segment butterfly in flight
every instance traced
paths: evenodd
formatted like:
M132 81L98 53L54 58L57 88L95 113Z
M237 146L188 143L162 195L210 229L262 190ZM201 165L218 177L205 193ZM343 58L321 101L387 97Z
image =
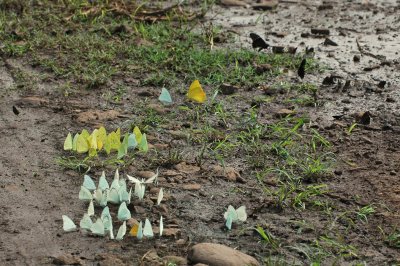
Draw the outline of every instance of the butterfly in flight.
M305 74L305 68L306 62L306 58L302 58L304 59L302 60L297 72L299 77L302 79L304 78Z
M269 46L270 45L266 43L264 39L257 34L255 33L250 33L250 37L252 40L252 46L255 50L257 47L259 52L260 51L263 49L267 49Z

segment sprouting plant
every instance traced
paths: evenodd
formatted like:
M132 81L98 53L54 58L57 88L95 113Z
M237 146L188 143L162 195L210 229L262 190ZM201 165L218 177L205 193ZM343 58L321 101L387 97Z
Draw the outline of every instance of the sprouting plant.
M268 230L264 230L261 226L258 226L254 229L258 232L262 239L264 243L268 244L271 248L275 249L279 248L279 243L278 241Z
M357 217L362 221L366 223L368 222L368 218L367 217L374 213L375 213L375 207L374 209L373 205L368 205L361 208L358 208L358 211L356 211Z
M353 123L349 128L347 131L348 135L349 133L349 136L356 127L357 126L359 125L357 123Z

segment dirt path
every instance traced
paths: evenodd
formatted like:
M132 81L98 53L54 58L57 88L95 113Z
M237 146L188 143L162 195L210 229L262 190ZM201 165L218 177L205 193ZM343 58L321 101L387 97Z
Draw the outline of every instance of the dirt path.
M244 8L229 8L217 6L207 15L206 20L222 26L224 32L235 32L236 40L227 46L250 48L249 32L256 32L266 37L271 44L299 46L300 51L307 46L315 46L316 56L327 68L324 72L306 76L305 81L320 85L325 77L332 75L340 76L334 82L321 87L318 93L319 105L315 107L302 106L295 110L302 114L309 114L311 128L317 128L332 143L336 161L331 178L323 180L330 192L320 198L331 207L309 212L290 208L278 211L260 187L254 173L246 168L248 163L240 156L229 158L230 165L239 170L244 182L231 182L210 171L218 162L210 160L198 170L194 170L196 150L189 144L169 131L153 132L153 144L172 143L174 148L188 151L190 167L187 172L176 166L161 166L161 184L167 188L166 221L180 231L166 238L140 242L130 239L122 243L75 233L66 234L62 230L61 214L66 214L78 221L86 206L77 200L83 174L70 170L64 170L55 160L62 155L62 142L68 132L92 127L97 123L77 124L75 114L88 110L116 110L122 115L111 122L98 121L109 126L124 125L132 114L132 105L145 101L140 93L148 89L151 95L158 94L158 88L142 89L135 81L119 104L112 104L101 96L108 92L107 88L89 91L68 98L53 90L56 84L40 82L37 90L16 90L11 68L30 69L22 59L6 59L0 66L0 170L0 232L0 265L34 265L53 264L53 258L66 254L86 265L101 263L105 265L138 265L143 255L150 250L156 250L160 257L171 255L186 256L188 248L194 243L209 241L236 247L269 265L266 258L284 256L286 263L294 262L299 264L312 261L306 254L285 247L297 244L310 244L309 255L322 250L326 251L325 266L337 262L342 265L363 262L375 265L399 262L399 250L387 245L388 237L400 227L398 205L400 201L398 180L400 173L400 75L398 30L400 26L398 1L373 1L330 2L331 8L322 10L323 3L305 0L297 4L286 1L274 11L259 12ZM225 232L222 215L229 203L236 206L246 203L250 213L247 223L233 233ZM270 123L272 109L291 108L292 104L286 101L287 94L279 94L271 105L265 104L260 112L261 122ZM262 242L252 228L257 225L264 225L282 244L277 248ZM330 28L329 37L340 46L323 46L324 37L314 36L300 37L301 33L309 33L311 28ZM354 115L367 110L371 113L371 123L359 124L351 134L346 133L357 120ZM368 217L368 223L358 221L356 211L369 204L375 207L375 213ZM149 170L150 159L124 169L123 174ZM267 82L270 87L284 81L293 81L296 77L288 75ZM237 104L244 106L257 92L241 92L244 101ZM342 247L335 246L322 237L334 235ZM182 117L174 126L184 132L186 120ZM272 178L265 184L275 189L278 183ZM357 256L347 255L352 246L357 248ZM149 208L152 218L158 217L157 209ZM98 177L101 169L93 169L91 175ZM326 249L316 249L316 238ZM360 63L352 62L355 55L362 57ZM356 41L357 38L365 54L361 54ZM284 32L284 38L276 37L276 32ZM17 106L20 114L13 113L12 106ZM114 169L109 166L107 174L111 175ZM351 86L343 88L347 80ZM377 68L365 71L371 65ZM377 86L382 81L387 82L382 86ZM234 103L230 108L239 109Z

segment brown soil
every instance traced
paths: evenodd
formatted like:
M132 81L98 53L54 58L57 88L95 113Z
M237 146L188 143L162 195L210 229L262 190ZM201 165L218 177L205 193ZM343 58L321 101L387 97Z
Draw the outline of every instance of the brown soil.
M105 124L109 130L126 124L135 101L143 101L144 97L138 96L135 85L118 106L100 97L107 89L86 92L80 95L66 98L54 89L55 82L41 84L37 90L26 91L10 90L14 83L9 66L18 67L30 72L37 71L18 59L4 58L0 72L0 133L0 183L2 192L0 196L1 231L0 242L0 265L34 265L53 264L53 258L65 254L71 254L86 264L109 263L108 259L128 265L138 265L147 251L155 249L160 257L168 255L186 256L188 247L195 243L206 241L229 245L261 260L263 256L276 254L251 230L226 232L222 217L227 205L247 205L249 218L245 225L251 227L258 224L267 224L271 233L286 244L309 243L317 236L331 227L339 231L345 242L357 248L358 256L336 262L342 265L365 261L370 265L380 265L398 262L400 258L399 251L386 245L381 230L387 235L400 226L398 207L400 201L398 179L400 175L400 77L398 29L400 25L399 16L399 3L394 1L330 1L332 8L318 11L320 4L313 1L294 3L283 1L276 10L264 14L240 7L230 8L217 6L206 18L211 21L237 33L238 39L234 46L250 47L248 33L253 31L268 37L270 43L297 46L302 42L316 48L316 56L330 68L324 73L306 77L307 81L321 84L324 77L332 74L340 76L339 82L322 87L318 96L323 105L319 107L306 107L298 111L311 115L311 121L332 143L336 158L335 175L325 181L330 191L325 197L335 203L336 210L353 210L373 203L377 212L348 232L348 223L339 219L339 213L332 211L334 224L326 224L327 215L319 212L298 211L290 208L278 211L265 200L256 180L248 171L240 173L245 183L228 181L213 174L213 163L206 163L198 172L193 166L183 170L178 167L160 167L160 183L167 191L166 209L166 225L177 225L179 232L171 236L139 242L132 237L120 242L63 232L61 214L67 214L77 222L86 205L77 200L82 174L64 169L55 162L62 154L62 143L68 131L76 132L84 128L93 129L95 125ZM299 34L308 32L314 27L331 29L330 37L339 47L321 45L324 39L313 37L301 38ZM153 144L167 143L175 138L174 145L189 153L192 149L172 134L167 137L155 132L148 141ZM350 135L345 132L355 120L354 114L367 111L371 113L371 124L358 126ZM282 249L281 254L298 263L308 261L298 253L289 249ZM313 225L313 230L296 234L295 220L303 220ZM140 170L152 170L143 163L121 170L123 174L133 174ZM386 56L386 61L362 53L357 49L356 38L364 49L375 56ZM239 158L230 163L238 170L242 163ZM158 211L148 207L154 221L158 218ZM95 177L100 176L101 170L95 167L90 174ZM364 67L379 64L379 68L366 72ZM272 32L287 32L284 38L277 38ZM276 109L288 107L283 94L281 104ZM361 63L353 62L353 55L361 55ZM388 83L382 89L377 86L382 79ZM342 88L347 79L352 82L348 89ZM111 177L114 171L110 166L106 176ZM324 264L329 265L335 263L334 259L328 259ZM243 191L242 196L231 192L236 189ZM13 105L20 111L19 116L13 113ZM159 88L148 88L156 95ZM180 174L172 173L172 182L168 175L172 170ZM266 106L264 112L268 113L270 107ZM200 184L199 188L189 184ZM176 121L180 125L186 121ZM157 102L154 96L151 102Z

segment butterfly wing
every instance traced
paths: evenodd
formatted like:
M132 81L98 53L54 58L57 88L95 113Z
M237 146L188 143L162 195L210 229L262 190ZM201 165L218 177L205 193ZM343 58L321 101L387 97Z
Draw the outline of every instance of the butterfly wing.
M305 68L306 62L306 58L302 58L304 59L302 60L297 72L300 78L303 79L305 75Z
M77 151L77 142L79 135L79 133L75 134L75 135L72 142L72 149L73 151Z
M83 134L81 134L78 136L77 143L77 152L80 153L85 153L89 151L89 144L87 140Z
M148 150L148 144L146 134L143 134L140 142L139 143L139 150L144 151L142 152L147 152Z
M161 205L160 204L163 198L163 189L162 187L159 191L157 201L157 205Z
M136 148L138 144L136 140L136 138L134 134L129 134L128 139L128 149L132 149L132 150Z
M87 213L89 216L93 216L95 214L94 210L94 206L93 201L92 199L89 204Z
M228 210L224 213L224 217L226 221L228 218L228 217L232 217L231 218L233 221L236 216L237 218L236 212L233 206L229 205L228 208Z
M99 189L104 190L109 189L109 185L106 179L105 172L103 171L101 176L99 180L99 184L98 187Z
M236 210L237 218L238 220L243 222L247 220L246 206L242 206L240 207Z
M250 33L250 37L252 40L252 46L254 49L259 48L259 52L260 51L263 49L267 49L269 46L262 37L255 33Z
M149 237L150 238L154 236L154 235L150 221L146 218L145 223L145 225L143 229L143 236Z
M158 99L163 103L166 104L170 104L172 103L172 99L170 94L168 90L167 89L163 87L161 91L161 93Z
M139 223L135 223L132 227L129 233L130 235L136 237L138 233L139 225Z
M147 184L155 182L157 180L159 173L158 169L157 167L156 173L151 177L144 182L145 183Z
M122 240L126 233L126 221L124 221L122 225L120 227L117 234L116 239L117 240Z
M102 220L102 219L98 218L100 219L97 219L95 223L94 223L90 229L93 234L95 235L104 236L105 234L104 224Z
M113 188L111 188L109 193L108 196L107 201L114 204L119 204L120 202L120 200L119 189Z
M137 234L136 236L140 241L143 237L143 231L142 222L140 222L138 228Z
M232 214L229 214L226 219L226 221L225 226L229 229L227 230L231 230L232 224Z
M71 133L68 133L68 134L64 142L64 150L72 150L73 148L73 142Z
M133 132L135 135L135 136L137 143L141 143L142 135L141 131L140 130L137 126L135 126Z
M93 223L89 215L88 214L84 214L83 218L80 221L80 228L88 230L90 230L93 224Z
M188 95L187 93L188 98L194 101L199 103L203 103L205 102L207 98L205 93L201 86L199 81L198 80L194 80L196 81L193 81L189 88Z
M63 230L66 232L71 232L76 230L77 228L75 224L68 216L64 215L62 215L63 223Z
M135 183L141 184L140 183L142 182L136 178L129 175L127 175L128 178L130 182Z
M127 220L131 218L131 214L128 208L127 207L126 202L122 202L122 203L119 208L118 211L118 220L123 221Z
M93 195L91 193L86 187L82 186L81 187L79 194L79 198L80 200L89 201L93 199Z
M84 175L84 179L83 186L89 190L91 191L96 190L96 186L92 178L88 175Z

